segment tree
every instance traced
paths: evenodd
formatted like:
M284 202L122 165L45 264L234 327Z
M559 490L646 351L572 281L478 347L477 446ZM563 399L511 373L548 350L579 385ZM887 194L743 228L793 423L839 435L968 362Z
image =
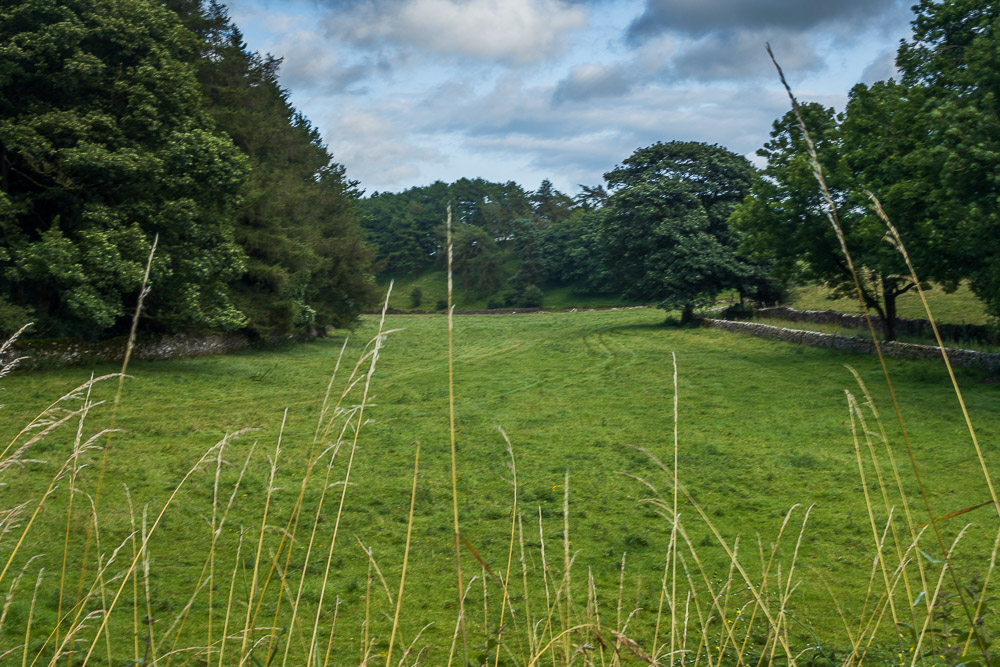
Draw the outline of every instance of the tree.
M995 0L948 0L944 2L921 0L914 8L913 39L901 45L896 59L904 83L923 121L910 129L914 144L911 161L925 188L912 194L914 213L925 227L936 252L931 270L952 284L962 278L968 278L973 291L982 299L994 316L1000 316L1000 272L996 259L1000 253L1000 208L997 194L1000 190L1000 80L1000 3Z
M238 28L230 22L226 9L215 0L169 0L189 28L201 38L201 49L195 63L208 110L218 125L250 159L252 172L241 193L241 202L235 217L235 239L247 254L246 271L232 286L234 300L249 319L248 328L260 335L289 332L324 325L349 326L374 299L371 262L373 253L364 244L356 210L357 184L347 179L343 166L336 164L312 124L293 108L277 79L281 60L249 51Z
M860 278L862 299L882 320L887 340L896 339L897 298L914 287L899 251L884 241L885 224L875 215L864 191L875 192L907 240L916 258L927 259L929 246L921 225L915 223L914 194L921 189L921 180L914 174L912 162L913 141L909 130L919 123L911 100L899 84L881 81L869 87L860 84L853 89L844 115L817 104L803 104L800 111L815 145L831 196L836 204L843 238ZM734 212L732 222L744 234L743 249L753 259L770 263L781 281L822 282L832 289L835 296L856 297L855 282L836 234L826 215L825 206L795 113L790 111L774 123L770 141L757 153L769 162L747 198ZM924 277L937 277L933 271Z
M246 162L229 138L219 135L203 109L201 95L190 62L199 44L170 11L147 0L69 0L59 3L17 0L0 8L0 283L0 301L34 311L41 334L92 336L119 330L136 298L154 234L161 239L151 274L154 288L144 311L157 326L171 329L208 326L229 329L243 325L244 317L228 298L227 283L242 273L244 255L233 239L232 212L247 172Z
M463 222L455 226L452 234L453 256L454 269L462 276L464 290L468 292L470 288L470 277L474 271L486 269L485 281L480 280L480 288L494 286L499 283L495 273L503 267L497 260L498 251L495 243L483 229Z
M677 141L657 144L638 150L615 169L605 175L610 192L600 234L609 276L629 299L656 301L661 308L682 310L682 322L690 321L696 306L711 302L720 291L738 287L749 269L736 253L738 238L726 222L734 207L749 191L754 171L748 160L717 145Z
M559 223L568 217L573 206L573 200L565 194L554 188L553 184L547 179L543 179L538 189L530 195L530 199L534 213L540 219L550 223Z
M591 186L580 184L580 192L577 196L573 198L574 203L585 209L593 209L602 207L607 202L608 194L603 185Z

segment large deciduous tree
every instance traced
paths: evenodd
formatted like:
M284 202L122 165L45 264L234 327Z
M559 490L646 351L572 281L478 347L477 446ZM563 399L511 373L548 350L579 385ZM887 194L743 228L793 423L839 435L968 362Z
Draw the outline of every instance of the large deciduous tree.
M909 196L918 185L911 180L907 156L912 145L904 130L909 107L906 98L896 84L878 83L870 88L860 85L853 89L844 117L814 102L800 106L801 116L813 140L829 192L836 206L845 243L859 276L863 301L881 317L887 338L895 339L896 300L913 287L899 252L883 240L887 228L875 214L864 192L867 188L882 197L890 213L897 214L899 226L918 249L918 226L911 224ZM770 140L757 154L767 159L767 165L747 198L734 212L732 222L744 235L743 250L754 259L771 262L774 272L784 281L823 282L838 296L856 296L855 282L837 235L827 216L824 199L795 114L791 110L774 123Z
M627 298L654 301L666 309L681 309L683 322L691 319L695 307L709 302L725 289L740 288L753 271L737 254L738 236L729 228L728 219L733 209L749 191L755 170L746 159L717 145L677 141L641 148L605 176L612 193L608 200L600 234L610 277Z
M12 0L0 9L0 306L34 312L41 331L49 335L95 335L114 330L135 301L153 236L159 234L160 241L152 273L154 287L146 311L161 328L204 326L235 329L245 320L227 297L227 283L242 274L244 255L233 239L232 212L247 171L246 161L229 138L216 133L202 106L200 90L190 63L200 46L169 10L149 0Z
M922 122L913 127L915 165L926 189L914 194L914 213L924 222L935 249L935 271L952 282L964 277L994 316L1000 316L1000 185L1000 3L995 0L921 0L914 8L913 39L901 46L896 60L904 84L915 97Z

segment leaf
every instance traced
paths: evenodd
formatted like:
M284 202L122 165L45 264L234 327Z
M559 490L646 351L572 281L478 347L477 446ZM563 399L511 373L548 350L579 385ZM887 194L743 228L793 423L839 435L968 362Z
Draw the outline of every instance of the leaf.
M925 591L921 591L911 606L915 607L924 599L925 595ZM912 630L913 629L909 626L906 627L910 627L911 632ZM906 625L901 623L900 623L899 625Z
M942 560L934 558L935 557L930 556L927 552L920 548L920 553L925 559L931 563L935 564L939 564L943 562Z
M896 625L907 630L910 634L913 646L916 646L917 642L917 635L913 627L909 624L901 622L898 622ZM920 594L923 595L923 593ZM902 636L902 634L899 635Z

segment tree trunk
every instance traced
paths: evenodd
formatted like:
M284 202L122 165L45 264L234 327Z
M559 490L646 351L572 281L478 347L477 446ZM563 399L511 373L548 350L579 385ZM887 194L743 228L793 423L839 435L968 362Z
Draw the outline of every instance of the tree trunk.
M896 299L898 295L894 290L884 286L883 291L884 314L883 321L885 332L886 341L895 341L897 337L896 326Z
M691 323L694 319L694 308L693 304L685 304L685 305L682 311L681 319L680 323L683 325Z

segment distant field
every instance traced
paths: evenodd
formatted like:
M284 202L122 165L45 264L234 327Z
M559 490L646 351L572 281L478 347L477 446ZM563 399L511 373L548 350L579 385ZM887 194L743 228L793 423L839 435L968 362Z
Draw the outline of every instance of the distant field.
M926 295L934 317L942 322L957 324L985 324L989 322L989 317L985 312L982 304L965 284L953 293L949 294L938 288L929 290ZM820 286L794 288L788 304L800 310L836 310L842 312L856 314L860 313L860 307L856 299L844 298L832 300L828 298L831 291ZM917 319L926 319L926 313L917 293L912 290L898 298L898 314L902 317Z
M395 281L390 299L390 308L405 310L414 310L410 296L414 287L419 287L422 293L422 302L416 309L428 311L435 311L439 302L447 300L447 286L445 271L432 271L417 277L407 277ZM582 308L629 305L643 305L636 302L626 300L614 295L596 295L579 293L571 286L543 287L543 308L556 309L577 307ZM466 294L462 289L461 282L459 278L455 282L455 304L457 309L486 309L489 298L481 296L471 290ZM388 280L380 284L382 299L388 287Z
M455 380L460 530L491 571L463 551L465 582L476 576L468 597L470 644L491 652L502 603L496 577L506 577L514 486L500 426L514 445L529 594L524 598L517 544L510 577L520 625L505 620L502 642L516 655L526 647L524 615L545 621L546 583L554 596L566 553L573 559L569 618L589 615L587 580L591 575L603 622L619 626L636 606L626 634L650 648L671 526L647 501L654 494L636 476L670 499L670 478L635 446L672 462L672 353L676 353L679 376L679 477L755 578L789 508L799 504L778 550L784 578L806 507L812 507L793 577L798 586L788 604L790 641L803 650L819 639L830 652L850 644L827 587L848 619L861 618L875 551L843 391L859 392L845 364L855 367L874 393L900 464L906 459L875 359L706 330L663 327L663 311L643 309L608 312L455 317ZM227 433L250 426L224 457L218 492L222 506L235 488L234 506L217 548L213 633L221 634L228 592L243 600L251 585L272 456L278 470L262 544L263 562L277 549L294 504L326 387L345 337L336 336L306 344L218 357L132 364L119 415L101 505L101 550L106 556L131 533L122 484L129 485L138 517L149 502L149 521L197 458ZM443 315L397 315L386 319L389 335L372 379L371 406L366 410L326 587L324 606L339 598L331 664L358 664L367 630L378 652L386 649L394 615L385 593L398 594L416 442L421 444L414 527L400 625L404 642L425 647L421 665L445 665L457 615L450 488L446 319ZM990 498L944 370L933 362L888 361L931 503L940 515ZM151 544L150 608L140 605L137 618L150 614L157 640L183 610L209 552L215 460L191 476ZM17 597L7 618L0 652L21 643L31 613L40 628L55 618L69 482L63 478L11 570L38 554L19 588L31 590L39 565L47 569L34 610L27 594ZM349 427L330 476L329 499L320 514L302 605L310 613L289 630L286 594L278 618L281 645L290 635L292 664L303 664L324 571L352 437ZM49 401L89 377L89 368L17 373L0 381L6 388L0 434L4 443ZM70 448L77 427L73 422L32 448L32 461L4 473L0 508L39 496ZM955 554L955 568L963 585L985 572L996 525L996 511L987 507L942 524L945 540L972 523ZM1000 454L999 387L972 370L958 372L989 463ZM733 576L726 553L683 497L680 514L708 581L720 593ZM290 561L280 564L291 588L298 583L321 488L322 482L308 487ZM74 591L89 502L81 492L75 498L67 590ZM207 587L198 593L179 645L206 644ZM112 618L115 656L132 656L132 604L129 596ZM368 317L347 342L347 367L374 334L377 317ZM100 462L98 450L83 454L78 487L93 494ZM887 614L875 644L879 656L894 656L899 645ZM865 477L880 532L886 517L869 458ZM273 623L278 578L263 595L258 627ZM86 417L84 437L108 425L110 401ZM923 521L909 464L900 471L916 515ZM568 473L570 543L564 553L562 511ZM235 602L230 627L243 628L247 607ZM370 568L362 544L371 549L386 584ZM318 626L324 647L332 618L325 612ZM737 581L731 612L749 597ZM257 446L245 477L238 474L254 442ZM94 397L110 400L114 386L104 383ZM279 454L275 449L285 408L288 413ZM920 545L932 558L937 548L928 535ZM360 404L360 383L343 405ZM538 520L542 522L547 570L543 566ZM348 372L342 367L333 387L343 387ZM32 636L32 648L41 648L45 632ZM686 546L684 566L698 572ZM900 614L908 604L899 583ZM561 610L549 622L559 628Z

